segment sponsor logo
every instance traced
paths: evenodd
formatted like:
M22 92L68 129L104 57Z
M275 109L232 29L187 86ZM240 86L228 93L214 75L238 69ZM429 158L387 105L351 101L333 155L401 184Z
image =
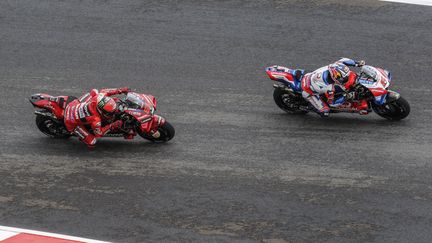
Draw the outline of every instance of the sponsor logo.
M81 103L78 108L79 118L85 118L85 116L83 106Z
M365 80L366 79L361 79L358 81L362 84L371 85L375 83L375 81Z
M82 96L80 100L79 99L80 103L81 103L87 100L87 98L91 95L89 93L85 94L84 96Z
M152 117L146 115L144 116L136 118L142 123L145 123L150 121L152 118Z
M84 112L86 116L91 116L90 112L89 111L89 107L88 109L89 104L86 104L84 107Z
M78 109L79 111L79 117L82 118L89 117L90 115L88 108L88 104L80 104Z

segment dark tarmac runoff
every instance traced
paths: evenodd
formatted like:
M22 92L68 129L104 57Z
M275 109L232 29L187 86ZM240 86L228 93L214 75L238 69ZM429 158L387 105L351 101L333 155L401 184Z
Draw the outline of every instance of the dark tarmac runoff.
M20 0L0 2L0 132L0 225L32 229L117 242L432 242L432 112L431 103L432 7L373 1L317 1L233 1L137 1L77 1ZM312 70L341 58L365 59L368 64L389 69L393 75L392 87L411 103L411 115L401 122L390 122L376 115L336 114L325 120L314 114L288 115L278 108L272 99L273 85L263 69L274 64ZM90 151L76 139L56 140L44 136L35 126L33 108L27 99L33 93L77 96L94 88L127 86L158 97L158 113L166 118L176 127L176 137L167 144L153 144L143 140L101 139L95 149Z

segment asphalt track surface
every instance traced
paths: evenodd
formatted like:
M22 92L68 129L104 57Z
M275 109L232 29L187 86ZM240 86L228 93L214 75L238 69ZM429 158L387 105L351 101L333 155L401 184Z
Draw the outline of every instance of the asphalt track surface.
M232 242L428 242L432 241L432 156L431 101L432 7L371 1L39 1L0 1L0 79L1 83L0 156L0 224L119 242L178 241ZM264 67L274 64L313 70L343 56L364 59L370 64L384 67L392 71L394 78L393 89L399 91L411 103L412 113L402 122L389 122L375 115L338 114L324 120L313 114L298 116L289 115L278 109L272 99L272 82L265 76ZM177 130L176 138L167 144L153 144L142 140L102 139L95 150L90 151L75 139L55 140L46 137L35 127L33 109L26 98L33 93L44 92L55 95L79 95L94 87L126 86L155 95L159 102L158 112L169 120Z

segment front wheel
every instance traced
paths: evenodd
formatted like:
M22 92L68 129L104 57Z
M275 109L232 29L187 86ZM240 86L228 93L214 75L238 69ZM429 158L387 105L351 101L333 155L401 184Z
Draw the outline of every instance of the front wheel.
M390 120L400 120L405 118L409 115L410 111L410 106L408 102L402 97L398 97L400 98L396 100L387 104L379 105L372 103L372 107L375 112L380 116Z
M60 138L65 139L70 137L71 135L66 129L66 127L62 124L50 117L37 114L36 119L36 124L39 130L46 135L55 138Z
M288 113L293 114L304 114L308 112L300 109L300 104L304 101L302 97L292 93L293 92L291 92L279 87L274 89L273 97L276 104L279 108Z
M169 122L165 121L165 123L161 126L159 126L158 131L160 135L160 136L156 138L153 136L149 134L141 132L138 128L138 134L145 139L149 140L153 142L157 142L161 143L166 142L170 140L174 137L175 133L175 129L174 128Z

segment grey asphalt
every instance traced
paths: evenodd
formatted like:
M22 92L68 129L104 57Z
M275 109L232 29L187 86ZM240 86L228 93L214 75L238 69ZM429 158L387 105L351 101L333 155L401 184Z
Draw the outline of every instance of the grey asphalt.
M0 1L0 186L0 225L20 227L118 242L261 242L432 242L432 158L431 99L432 7L398 4L374 1L231 1L133 1L76 1L20 0L16 1ZM392 89L399 91L411 104L412 112L408 118L400 122L389 122L376 115L335 114L325 121L314 114L299 116L285 114L272 101L272 81L265 76L264 67L275 64L311 70L327 64L343 56L366 60L369 64L386 68L394 74ZM95 150L90 151L75 139L55 140L46 137L36 129L28 95L41 92L56 95L79 95L94 87L114 87L125 86L156 96L159 103L158 112L175 126L177 135L170 143L158 145L141 140L102 139Z

